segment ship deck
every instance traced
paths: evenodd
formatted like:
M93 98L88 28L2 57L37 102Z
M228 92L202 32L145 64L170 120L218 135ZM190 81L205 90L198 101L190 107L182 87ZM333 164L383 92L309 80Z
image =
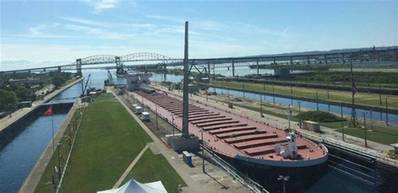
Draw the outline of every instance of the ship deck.
M210 106L196 102L191 100L189 106L189 132L200 138L203 131L203 140L204 144L216 152L232 158L236 157L237 155L262 160L285 161L310 160L323 158L327 155L327 151L322 146L311 141L299 135L296 140L299 158L294 159L284 158L274 151L274 147L279 144L286 144L288 133L283 130L272 127L268 124L252 120L244 115L239 115ZM132 93L144 106L146 106L180 130L182 126L182 99L177 96L167 95L167 93L157 93L150 94L140 91Z

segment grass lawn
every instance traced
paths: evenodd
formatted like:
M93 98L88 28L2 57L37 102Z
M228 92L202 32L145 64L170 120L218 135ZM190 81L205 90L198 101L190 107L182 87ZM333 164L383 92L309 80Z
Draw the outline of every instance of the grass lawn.
M169 193L178 193L178 188L179 184L182 186L186 186L183 180L169 164L165 157L161 154L157 155L153 154L151 150L147 149L146 151L128 175L124 181L126 181L133 178L142 183L146 183L161 180L163 184L166 188Z
M372 129L368 128L367 135L367 139L370 141L378 142L379 143L389 145L394 143L398 143L398 128L385 127L381 127L379 126ZM365 130L361 128L347 128L343 130L345 134L361 138L364 138L365 134ZM340 129L336 129L336 131L341 132L343 131Z
M70 164L66 173L61 191L65 193L80 193L89 193L111 188L116 182L130 163L146 144L152 140L146 133L121 105L109 94L105 94L96 98L95 102L88 107L76 140L76 145L73 151Z
M303 98L316 99L316 95L317 91L319 100L326 101L341 103L351 103L351 92L347 91L339 91L329 90L329 98L326 89L319 89L300 87L293 87L293 96L296 97ZM215 86L236 89L242 90L249 91L261 92L271 94L273 93L273 86L270 84L265 84L265 90L264 88L264 84L256 83L249 83L233 81L211 81L210 86ZM384 107L385 103L385 97L386 96L382 95L382 105L379 104L379 94L372 94L360 92L355 95L356 104L371 106L379 106ZM287 96L291 96L291 91L290 86L283 86L275 85L274 88L275 94ZM388 104L389 108L393 108L398 109L398 96L388 96Z

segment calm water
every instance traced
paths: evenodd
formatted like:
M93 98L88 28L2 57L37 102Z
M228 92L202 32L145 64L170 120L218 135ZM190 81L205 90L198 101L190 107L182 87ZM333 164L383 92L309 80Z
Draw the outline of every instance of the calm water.
M16 193L19 189L39 158L51 139L53 134L52 127L52 121L54 126L54 134L59 128L59 127L63 122L67 112L59 113L55 112L54 116L48 117L42 116L38 114L27 120L27 121L18 123L17 127L23 128L21 133L17 136L1 150L0 155L0 193ZM80 83L75 85L66 90L49 102L62 102L73 101L75 97L80 95L81 91Z

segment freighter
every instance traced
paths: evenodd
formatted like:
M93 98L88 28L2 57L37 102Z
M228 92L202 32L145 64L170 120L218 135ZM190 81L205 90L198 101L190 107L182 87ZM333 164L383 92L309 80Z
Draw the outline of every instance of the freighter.
M240 115L225 111L196 101L191 101L189 107L189 133L201 138L201 132L203 132L203 143L210 149L216 153L225 157L250 165L267 167L290 168L297 168L315 166L325 163L328 157L328 150L324 145L315 143L292 131L287 131L272 127L267 124L252 120L245 115ZM182 120L182 100L179 96L175 96L162 92L155 92L151 93L140 91L132 93L138 100L160 116L181 130Z

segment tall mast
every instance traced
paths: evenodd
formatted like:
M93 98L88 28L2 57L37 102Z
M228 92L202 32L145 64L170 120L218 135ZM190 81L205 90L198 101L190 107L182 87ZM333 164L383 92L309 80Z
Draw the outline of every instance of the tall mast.
M188 54L188 21L186 21L185 24L185 34L184 53L184 70L183 89L183 113L182 132L182 137L187 138L189 138L188 123L189 102L189 73Z

